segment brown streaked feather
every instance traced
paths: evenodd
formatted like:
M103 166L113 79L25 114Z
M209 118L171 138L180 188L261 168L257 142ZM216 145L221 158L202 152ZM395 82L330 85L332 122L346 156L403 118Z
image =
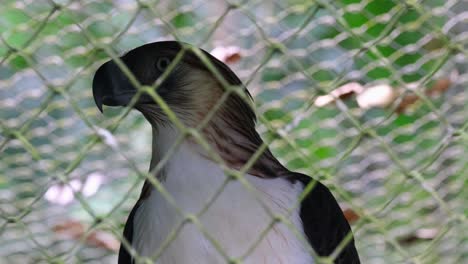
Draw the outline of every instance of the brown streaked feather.
M211 115L211 119L201 131L203 136L222 159L233 169L239 169L245 165L263 143L255 128L256 116L250 104L233 91L226 97L225 102L219 102L226 91L222 86L207 69L203 69L198 59L187 53L179 68L193 67L193 69L182 71L187 73L181 86L173 87L181 97L177 101L175 97L167 96L166 102L186 126L190 128L197 128L207 115ZM277 177L286 170L267 148L260 156L247 173L264 178ZM136 106L142 112L147 120L155 127L169 123L160 107L156 104L149 104ZM219 71L223 73L230 85L242 85L239 79L228 68L220 67ZM202 151L202 155L210 159L210 154ZM221 103L221 106L212 113L214 106ZM193 138L188 138L192 143L197 144ZM157 164L156 160L151 164Z

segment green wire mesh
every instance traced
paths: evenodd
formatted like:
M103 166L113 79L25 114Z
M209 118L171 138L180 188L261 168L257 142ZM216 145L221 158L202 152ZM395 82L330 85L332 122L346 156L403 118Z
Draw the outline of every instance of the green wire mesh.
M463 263L468 260L468 239L466 218L468 151L467 82L468 2L439 0L413 1L376 0L372 1L300 1L296 0L246 1L141 1L131 0L103 1L1 0L0 16L0 263L114 263L125 219L136 200L149 163L151 129L139 114L120 109L107 109L104 116L97 111L91 95L91 79L97 67L110 58L145 43L171 39L185 41L210 51L216 48L235 46L241 59L229 65L247 85L254 98L259 119L258 129L275 154L288 168L302 172L320 180L332 190L352 224L358 250L363 263ZM317 103L320 98L357 82L360 89L390 87L393 95L389 104L365 108L356 94L350 97L341 96L326 106Z

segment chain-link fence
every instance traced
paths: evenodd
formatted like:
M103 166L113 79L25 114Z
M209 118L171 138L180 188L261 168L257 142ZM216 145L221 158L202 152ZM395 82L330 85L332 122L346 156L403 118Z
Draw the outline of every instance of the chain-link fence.
M149 164L151 139L151 128L139 114L121 109L106 109L105 115L99 114L92 98L91 81L97 67L110 57L149 42L171 39L181 40L215 53L235 71L253 95L259 120L258 129L269 142L274 154L290 169L302 172L320 180L332 190L352 227L363 263L463 263L468 261L466 212L468 163L465 153L468 149L467 84L468 2L439 0L411 1L381 0L301 1L297 0L245 1L218 0L214 1L148 1L126 0L109 1L1 0L0 17L0 211L0 263L115 263L124 222L137 198Z

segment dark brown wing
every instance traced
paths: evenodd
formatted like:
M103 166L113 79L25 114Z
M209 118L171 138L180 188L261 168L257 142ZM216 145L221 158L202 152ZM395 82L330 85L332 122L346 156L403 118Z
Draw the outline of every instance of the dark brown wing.
M127 240L130 245L132 245L133 237L134 217L143 200L145 200L150 194L152 190L152 184L147 181L145 181L143 185L141 193L139 199L136 204L131 211L124 228L123 236ZM119 251L118 264L133 264L132 256L130 254L122 244L121 245Z
M125 225L123 235L130 245L132 244L133 234L133 222L134 216L136 212L139 207L140 203L137 203L133 208L129 216ZM118 263L119 264L133 264L132 257L130 254L126 249L122 243L119 250Z
M335 249L348 234L352 232L350 227L343 213L336 200L327 187L307 176L295 172L290 178L296 179L304 184L304 188L309 184L315 184L310 192L301 203L300 216L302 220L304 231L312 247L319 256L328 256L333 253ZM335 263L345 263L347 264L360 263L359 257L352 238L335 260Z

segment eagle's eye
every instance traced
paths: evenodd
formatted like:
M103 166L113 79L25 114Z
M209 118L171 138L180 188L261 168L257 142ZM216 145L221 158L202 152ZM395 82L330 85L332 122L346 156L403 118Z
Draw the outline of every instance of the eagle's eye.
M169 58L165 57L159 57L157 61L155 67L156 65L156 67L159 71L164 72L167 67L169 66L170 62Z

